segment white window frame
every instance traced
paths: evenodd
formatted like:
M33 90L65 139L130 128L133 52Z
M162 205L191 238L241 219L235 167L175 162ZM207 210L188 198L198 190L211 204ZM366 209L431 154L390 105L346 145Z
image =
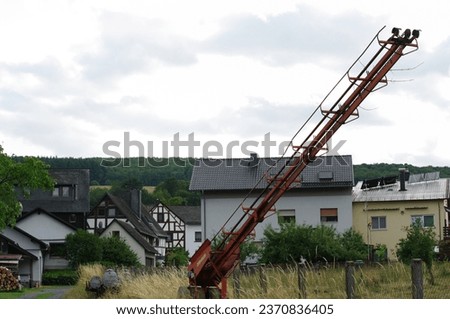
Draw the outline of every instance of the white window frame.
M387 220L386 216L372 216L371 219L371 229L374 230L386 230L387 228ZM381 227L380 219L384 219L384 227ZM375 227L374 219L377 219L377 227Z
M286 209L282 210L278 210L277 213L278 219L278 223L279 225L283 224L292 223L296 224L296 217L295 210L293 209ZM285 221L282 219L289 219L289 221Z
M418 218L421 222L421 225L426 228L435 227L435 221L434 214L424 214L422 215L412 215L411 218L411 224L415 224L414 223ZM425 218L427 217L431 217L433 222L433 225L425 225Z

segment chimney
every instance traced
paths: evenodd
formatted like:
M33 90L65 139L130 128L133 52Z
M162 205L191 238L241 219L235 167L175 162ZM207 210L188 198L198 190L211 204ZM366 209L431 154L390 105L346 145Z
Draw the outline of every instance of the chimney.
M400 168L399 171L400 183L400 187L399 191L406 191L406 182L409 178L409 171L405 168Z
M250 159L248 163L249 168L250 167L254 167L257 166L259 162L259 158L257 153L251 153L250 155Z
M135 214L141 219L141 190L136 189L132 189L131 191L130 189L130 207Z

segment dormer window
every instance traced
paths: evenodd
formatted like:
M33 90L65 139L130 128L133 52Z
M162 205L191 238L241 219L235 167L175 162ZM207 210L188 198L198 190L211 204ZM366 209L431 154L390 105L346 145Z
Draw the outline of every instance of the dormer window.
M71 186L67 185L58 185L56 186L55 186L52 192L52 197L63 197L67 198L71 196Z

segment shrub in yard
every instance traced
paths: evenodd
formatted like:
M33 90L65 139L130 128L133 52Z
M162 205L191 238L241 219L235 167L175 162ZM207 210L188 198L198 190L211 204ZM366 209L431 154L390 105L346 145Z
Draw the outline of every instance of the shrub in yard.
M68 269L64 269L66 270L48 270L43 273L42 284L45 285L75 285L78 280L79 277L77 271Z
M406 238L402 238L397 245L397 255L399 260L408 264L415 258L420 258L425 264L429 274L432 283L434 283L434 277L432 271L432 265L434 257L434 247L436 246L435 233L433 229L428 227L423 227L419 219L410 226L405 228L407 233Z
M66 236L66 256L69 261L70 265L75 268L82 264L92 263L97 262L102 260L102 249L100 239L98 236L87 232L83 230L78 230L74 233Z
M166 255L165 260L165 265L170 266L177 266L175 267L187 266L189 261L189 255L187 251L183 248L179 247L171 249Z
M135 252L131 250L125 241L117 237L105 237L100 239L101 246L102 252L102 263L112 263L116 265L125 266L138 266L139 262L138 258Z

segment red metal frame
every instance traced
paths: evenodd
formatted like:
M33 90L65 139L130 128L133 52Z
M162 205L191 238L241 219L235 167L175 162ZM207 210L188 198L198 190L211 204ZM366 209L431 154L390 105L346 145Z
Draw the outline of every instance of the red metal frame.
M289 158L285 165L274 177L269 180L269 185L251 205L246 207L242 217L217 248L213 250L210 241L206 240L192 257L188 268L190 276L190 285L204 290L206 295L209 287L215 287L219 289L221 298L225 298L227 293L226 281L236 265L239 261L239 247L253 231L257 224L263 221L267 213L272 210L275 204L292 185L299 182L299 176L309 163L313 161L336 131L352 117L357 116L357 108L370 93L377 89L378 83L387 83L386 75L400 58L402 56L418 49L417 39L420 33L416 29L412 32L408 29L400 36L398 29L394 27L392 37L385 41L378 40L380 47L370 61L356 77L348 77L350 85L328 111L322 110L323 117L300 146L295 147L293 155ZM402 52L407 47L413 48L410 52Z

